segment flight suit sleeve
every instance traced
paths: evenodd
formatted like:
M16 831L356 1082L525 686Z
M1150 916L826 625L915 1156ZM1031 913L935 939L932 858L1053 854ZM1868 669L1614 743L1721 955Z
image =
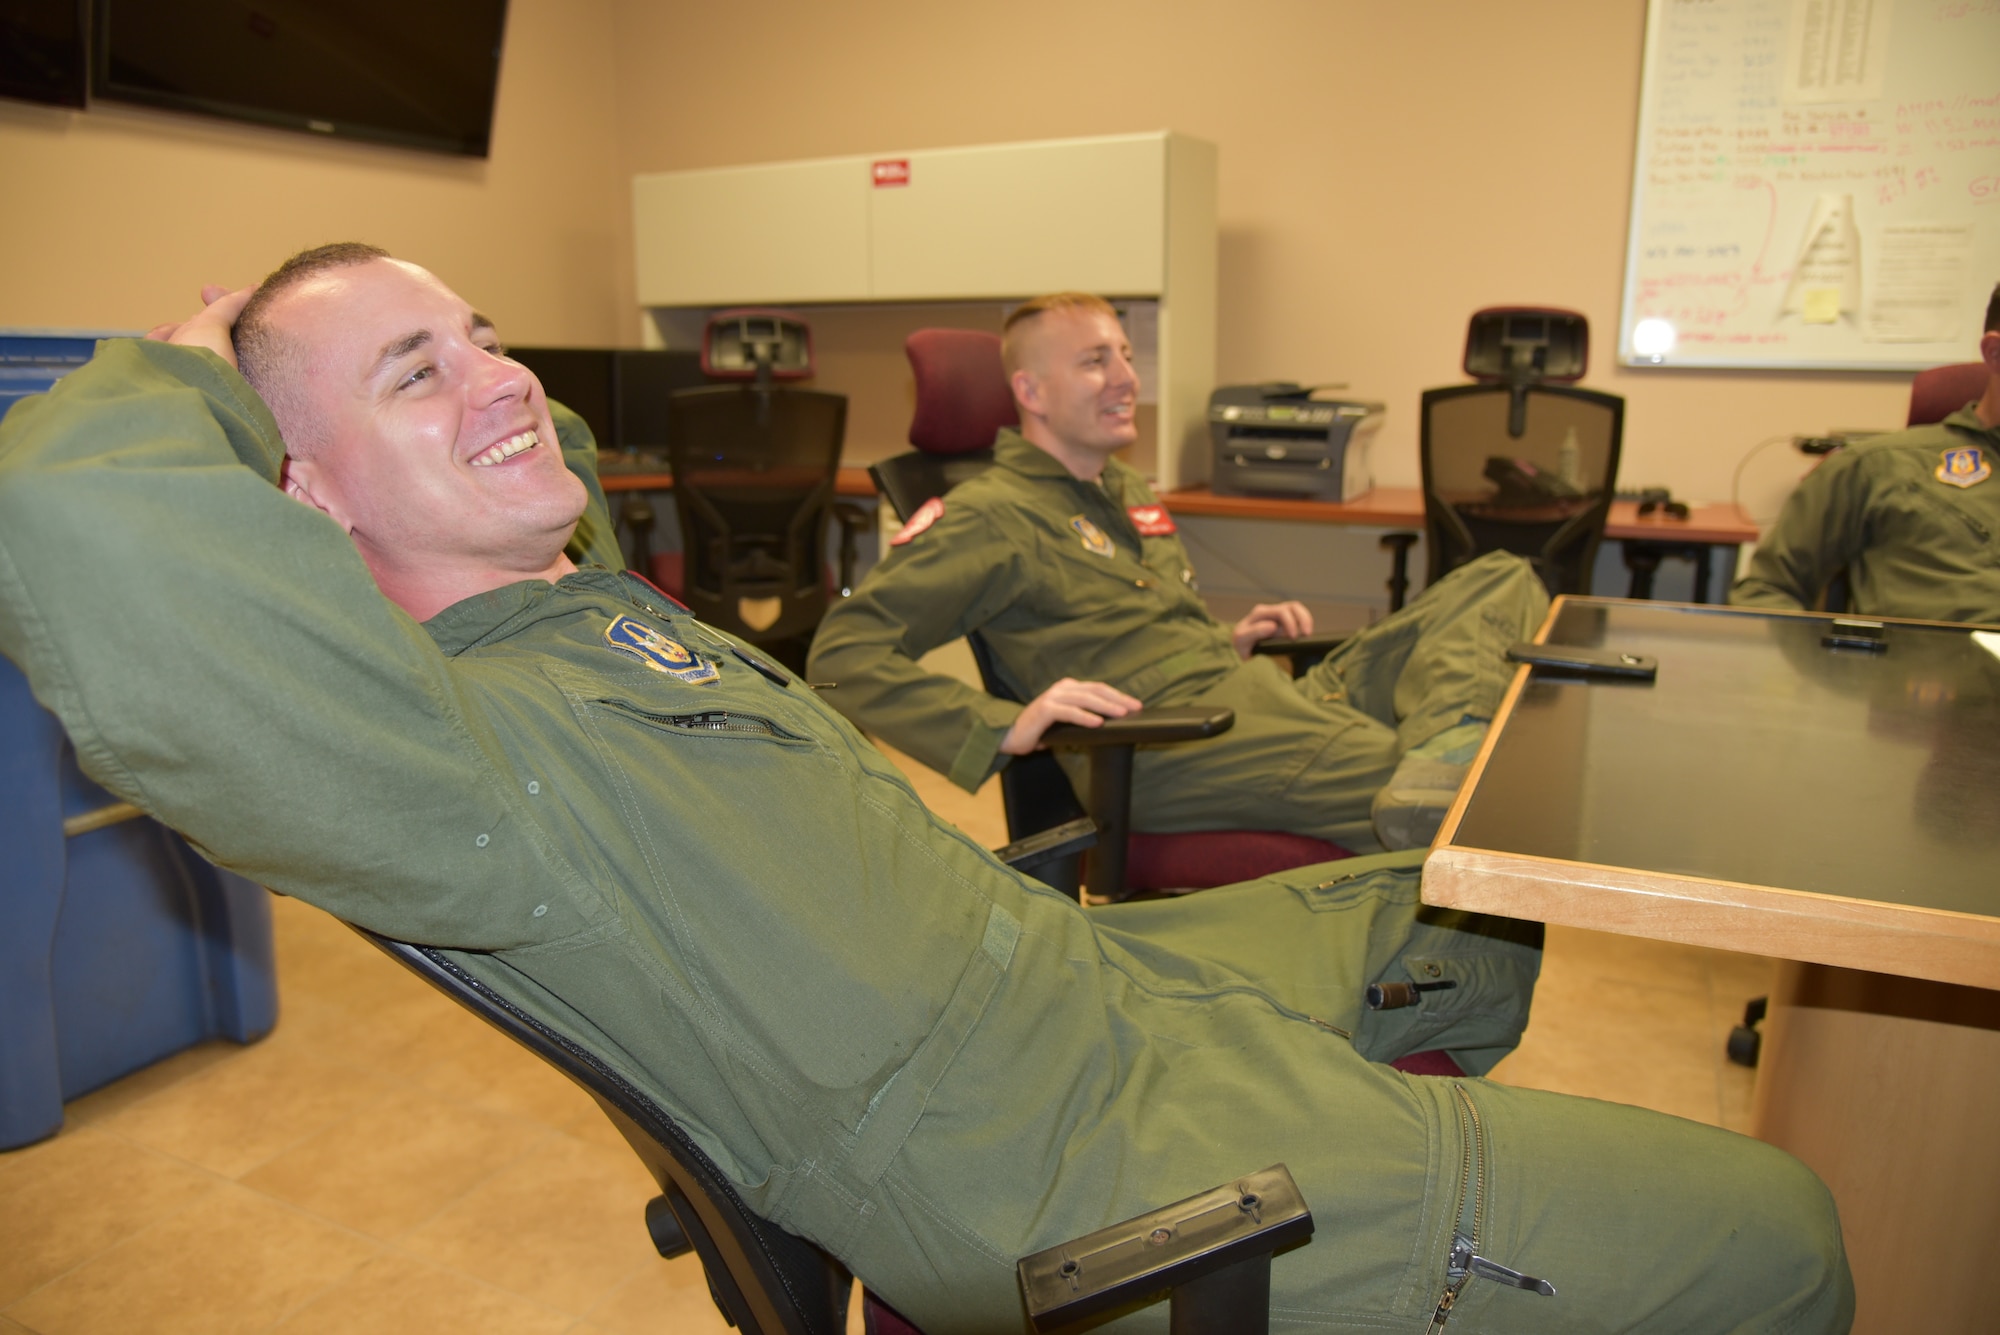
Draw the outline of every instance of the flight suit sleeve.
M1804 610L1815 602L1828 580L1861 554L1865 539L1870 470L1866 456L1845 453L1832 455L1801 480L1787 500L1777 520L1759 542L1747 574L1733 586L1728 600L1732 605Z
M217 861L246 876L399 939L478 950L540 944L580 929L571 912L499 912L503 889L576 883L533 830L533 816L502 766L486 714L463 698L446 657L417 622L382 596L341 526L275 487L284 451L274 419L236 370L207 350L115 339L46 395L21 401L0 425L0 648L25 671L37 699L62 720L85 771L106 788L174 827Z
M1013 591L1024 586L1024 555L983 512L947 506L944 516L905 545L892 549L850 598L837 603L816 634L808 666L808 680L835 683L822 697L857 725L946 776L966 791L974 791L1006 761L998 747L1023 706L993 697L949 675L929 671L917 661L928 652L988 623L1009 605Z
M597 468L598 451L592 432L582 417L556 401L550 400L548 404L557 432L565 464L584 484L590 500L566 549L566 554L577 564L599 564L615 570L625 569L625 563Z

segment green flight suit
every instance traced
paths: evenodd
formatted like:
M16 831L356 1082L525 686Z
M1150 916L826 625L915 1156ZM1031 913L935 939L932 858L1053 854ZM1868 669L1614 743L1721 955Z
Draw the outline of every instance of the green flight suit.
M1237 716L1230 733L1205 741L1139 751L1131 810L1137 830L1282 829L1332 840L1358 852L1378 851L1369 805L1407 750L1468 717L1491 718L1513 672L1504 649L1535 634L1549 602L1527 562L1498 552L1453 572L1403 610L1352 638L1296 682L1268 658L1238 659L1228 627L1214 620L1197 594L1187 551L1173 532L1142 534L1129 511L1160 504L1138 473L1113 459L1098 484L1077 480L1053 457L1007 429L997 438L995 467L951 490L936 521L897 546L823 622L811 651L809 678L836 683L825 698L853 721L971 791L1006 761L998 745L1022 707L920 667L920 656L973 630L981 634L1010 690L1026 702L1064 677L1108 683L1152 706L1229 706ZM1082 791L1086 761L1075 753L1058 753Z
M0 426L0 644L68 729L85 770L242 873L390 936L440 946L501 993L592 1049L682 1121L758 1212L828 1248L930 1333L1021 1330L1015 1257L1278 1160L1288 1163L1317 1214L1318 1237L1275 1262L1274 1305L1279 1329L1422 1331L1447 1290L1452 1234L1558 1288L1553 1299L1474 1277L1462 1286L1452 1330L1842 1330L1852 1294L1828 1193L1795 1159L1753 1141L1655 1114L1462 1079L1409 1077L1378 1061L1437 1046L1482 1072L1517 1039L1539 957L1519 924L1416 911L1416 854L1350 860L1172 903L1090 912L1012 872L930 812L868 741L800 684L628 576L590 565L554 584L528 580L471 597L420 625L381 596L340 526L272 487L282 450L272 417L239 376L206 351L114 340L46 397L23 401ZM1366 1012L1362 986L1379 978L1458 981L1406 1011ZM595 462L588 433L564 416L565 451L587 478ZM612 554L595 492L582 553ZM1158 1307L1119 1328L1164 1330Z
M1985 427L1971 404L1939 423L1866 439L1832 454L1800 482L1729 596L1733 605L1796 609L1812 607L1829 578L1847 569L1851 610L1857 613L1945 621L2000 623L2000 479L2000 429Z

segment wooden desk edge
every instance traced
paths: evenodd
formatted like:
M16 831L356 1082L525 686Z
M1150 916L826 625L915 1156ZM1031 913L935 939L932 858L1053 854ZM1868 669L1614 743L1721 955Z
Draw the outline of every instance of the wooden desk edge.
M1422 899L1428 904L1681 943L1988 988L2000 988L2000 920L1979 915L1452 846L1438 846L1424 865Z
M1177 489L1160 496L1170 512L1187 515L1324 523L1370 527L1422 529L1424 522L1422 492L1417 488L1377 488L1347 502L1262 496L1216 496L1205 482ZM1733 546L1758 540L1758 529L1736 502L1714 502L1693 506L1686 521L1663 515L1639 517L1635 501L1614 500L1604 536L1614 540L1637 540L1672 544Z
M674 486L671 472L617 472L599 473L599 484L608 495L637 491L670 491ZM835 495L847 498L874 498L877 494L867 467L842 465L836 474Z

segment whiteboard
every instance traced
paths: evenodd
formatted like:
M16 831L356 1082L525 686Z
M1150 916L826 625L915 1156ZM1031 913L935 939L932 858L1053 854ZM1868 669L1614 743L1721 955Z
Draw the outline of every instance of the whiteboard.
M2000 276L2000 0L1650 0L1619 351L1628 366L1911 370L1974 359L1987 300Z

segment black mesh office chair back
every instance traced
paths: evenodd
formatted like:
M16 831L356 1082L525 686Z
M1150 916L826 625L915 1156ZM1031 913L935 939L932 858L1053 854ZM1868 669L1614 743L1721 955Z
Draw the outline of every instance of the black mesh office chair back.
M670 456L685 559L682 598L697 615L771 651L796 669L802 669L805 649L831 598L824 549L846 421L846 396L773 384L786 370L772 361L801 345L796 341L755 344L759 326L751 326L754 383L675 391L670 402ZM710 344L715 342L720 315L711 321ZM783 330L783 317L770 317Z
M717 1166L664 1110L594 1054L532 1017L466 972L442 951L389 940L357 927L364 939L562 1072L592 1096L652 1173L663 1194L646 1205L645 1220L656 1246L665 1257L696 1251L718 1307L744 1335L843 1335L852 1280L845 1268L812 1245L752 1214Z
M1422 394L1420 447L1430 582L1484 553L1500 549L1528 557L1552 593L1586 593L1614 494L1621 445L1624 402L1621 397L1559 383L1582 377L1588 328L1579 314L1541 309L1503 309L1476 313L1468 339L1466 366L1482 383L1427 390Z

